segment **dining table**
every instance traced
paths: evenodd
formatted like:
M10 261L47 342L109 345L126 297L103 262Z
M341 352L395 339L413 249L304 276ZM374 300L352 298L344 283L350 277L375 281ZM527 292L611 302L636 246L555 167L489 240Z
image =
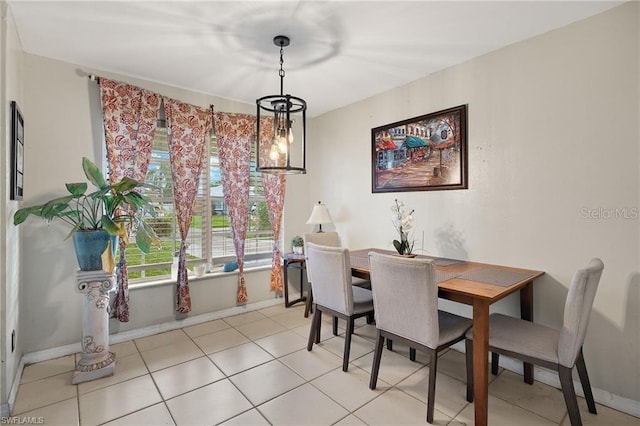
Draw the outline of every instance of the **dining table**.
M488 374L489 352L489 309L491 304L515 292L519 292L521 318L533 322L533 285L535 280L545 273L541 271L425 255L417 255L416 257L434 260L438 285L438 294L440 298L472 306L473 312L473 372L474 418L475 426L488 424ZM369 252L375 252L394 255L394 251L372 248L349 251L352 275L370 280ZM533 364L523 363L524 381L529 384L533 384Z

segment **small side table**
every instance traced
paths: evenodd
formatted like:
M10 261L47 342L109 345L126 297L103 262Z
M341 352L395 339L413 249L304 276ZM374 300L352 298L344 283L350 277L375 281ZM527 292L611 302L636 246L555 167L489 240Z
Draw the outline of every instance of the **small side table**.
M304 275L304 271L306 268L306 262L304 254L285 253L283 257L283 271L284 291L285 307L287 308L299 302L307 300L307 296L303 296ZM300 298L290 301L289 302L288 287L288 269L291 268L300 270Z

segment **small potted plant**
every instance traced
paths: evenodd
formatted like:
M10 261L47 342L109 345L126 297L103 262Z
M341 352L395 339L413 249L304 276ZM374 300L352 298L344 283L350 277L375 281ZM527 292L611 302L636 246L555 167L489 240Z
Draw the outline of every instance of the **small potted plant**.
M109 183L95 164L85 157L81 162L86 177L98 190L87 194L88 186L86 182L65 184L68 194L48 201L42 204L19 209L14 215L14 225L22 224L30 215L38 216L48 222L58 218L72 227L69 236L73 236L75 250L81 270L102 270L102 255L110 243L115 247L115 239L109 236L117 236L126 240L128 225L136 231L136 244L143 252L148 253L152 245L159 245L159 240L151 225L145 221L145 213L155 217L155 212L148 198L136 190L142 183L127 177L115 183ZM91 250L88 254L85 250Z
M304 246L304 242L303 238L298 235L297 235L292 238L291 243L294 254L298 254L299 255L303 254L304 250L303 248Z

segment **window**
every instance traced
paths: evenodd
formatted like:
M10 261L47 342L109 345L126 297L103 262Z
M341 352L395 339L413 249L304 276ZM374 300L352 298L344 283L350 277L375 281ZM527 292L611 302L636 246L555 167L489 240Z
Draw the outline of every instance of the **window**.
M153 247L150 253L144 254L133 244L129 244L126 251L129 275L130 280L164 279L170 277L173 258L180 249L180 234L175 218L166 126L163 120L159 120L146 180L147 184L153 185L154 189L144 189L145 194L150 197L156 207L157 217L149 220L161 241L161 248ZM209 167L203 168L187 241L187 257L188 269L192 269L195 265L209 262L213 265L224 263L235 259L235 250L223 195L221 173L215 136L211 136L209 145L208 160ZM260 173L255 171L255 146L252 146L250 174L249 217L245 246L245 262L253 260L270 259L273 245L273 233L271 229Z

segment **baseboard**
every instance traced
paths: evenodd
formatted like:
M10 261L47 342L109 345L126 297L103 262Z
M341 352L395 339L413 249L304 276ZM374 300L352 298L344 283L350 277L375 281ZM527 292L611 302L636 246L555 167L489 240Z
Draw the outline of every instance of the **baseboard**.
M13 380L9 394L7 403L0 404L0 418L5 418L10 417L14 407L17 394L21 379L25 364L23 355L20 360L16 373Z
M110 335L110 344L115 344L152 335L198 324L222 318L268 307L283 303L281 298L274 298L241 306L237 306L214 312L197 315L183 319L150 326L138 329L131 330ZM81 352L81 344L79 342L71 344L29 353L24 355L21 362L23 366L76 353Z
M640 402L614 394L598 388L592 387L594 399L597 403L636 417L640 417ZM553 387L560 389L561 387L557 372L535 366L534 373L535 380ZM506 357L499 357L499 365L505 369L521 375L523 374L522 362ZM577 396L585 397L580 382L574 380L574 386Z

